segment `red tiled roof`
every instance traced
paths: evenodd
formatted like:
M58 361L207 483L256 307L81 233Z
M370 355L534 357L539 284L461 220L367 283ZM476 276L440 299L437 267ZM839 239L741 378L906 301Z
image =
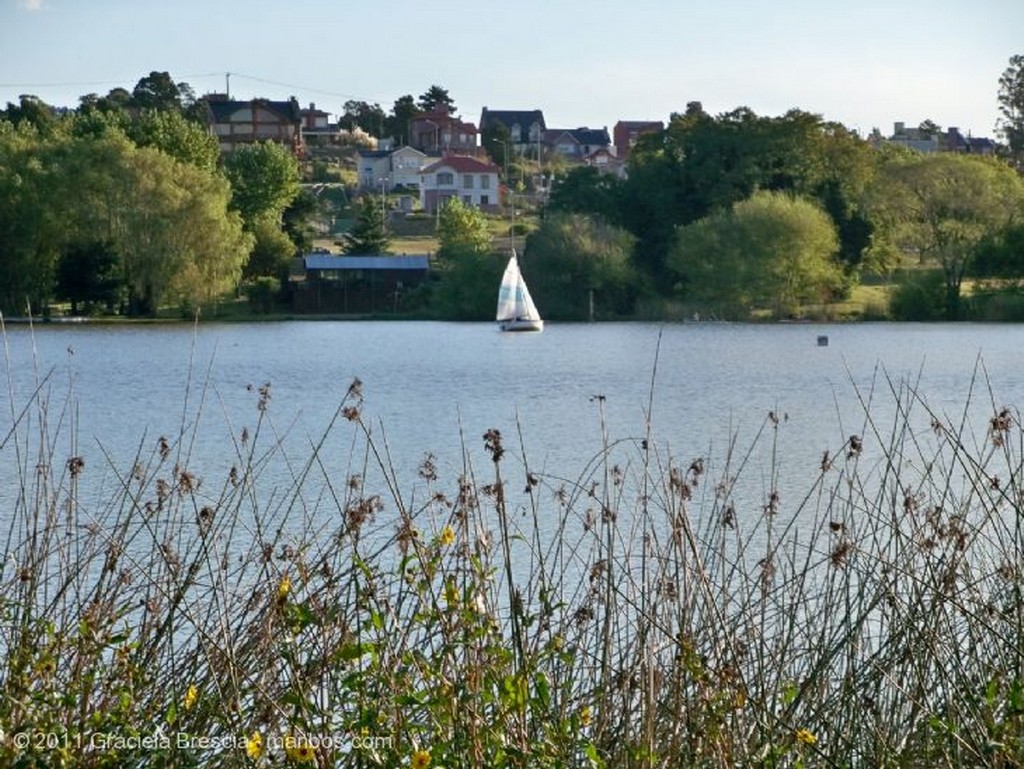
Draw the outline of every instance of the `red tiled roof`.
M422 169L421 173L432 173L443 167L448 167L459 173L497 173L499 169L497 165L484 162L472 157L456 155L451 155L443 158Z

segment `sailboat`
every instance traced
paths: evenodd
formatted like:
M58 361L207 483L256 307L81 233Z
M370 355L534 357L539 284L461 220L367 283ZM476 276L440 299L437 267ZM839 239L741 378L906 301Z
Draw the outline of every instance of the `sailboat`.
M544 323L531 297L519 267L516 253L513 247L511 257L505 270L499 290L497 310L497 320L500 331L543 331Z

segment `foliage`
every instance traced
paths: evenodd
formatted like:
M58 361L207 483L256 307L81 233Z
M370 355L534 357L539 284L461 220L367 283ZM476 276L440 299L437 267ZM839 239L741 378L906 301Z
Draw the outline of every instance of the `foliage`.
M220 156L218 141L202 124L186 119L179 111L146 109L126 126L126 132L136 145L142 147L154 147L182 162L191 164L213 173L218 167Z
M508 257L494 252L464 249L454 252L444 264L438 282L432 286L429 302L432 309L440 318L463 321L494 321L498 289Z
M296 255L296 248L289 236L278 227L268 220L260 220L256 225L252 233L254 237L254 245L243 272L243 278L269 277L279 280L286 279L290 262Z
M391 111L386 120L385 127L387 134L394 138L399 147L409 143L409 124L411 120L422 112L411 93L398 98L394 103Z
M367 194L360 197L356 203L356 221L352 228L343 235L344 253L351 255L381 255L389 253L390 236L387 230L381 201L373 195Z
M981 240L969 265L969 274L974 277L1008 279L1014 281L1024 280L1024 212L1021 221L1013 224L1002 230L988 233Z
M623 183L615 176L600 173L594 166L580 166L555 179L548 203L549 210L593 214L601 217L606 221L615 221L621 203Z
M276 143L267 141L244 145L236 148L224 159L224 170L231 184L233 208L239 212L247 228L253 228L258 219L267 218L279 224L284 211L298 195L300 175L298 163L293 154L286 148Z
M889 305L889 313L893 320L923 322L943 320L946 313L946 296L944 279L940 270L931 269L902 271L897 277L899 281L890 296Z
M613 317L630 313L636 280L630 261L633 239L628 233L582 214L553 213L546 217L539 228L529 235L521 264L533 297L547 319L589 320L590 301L593 296L595 309L602 317Z
M946 293L945 309L947 319L957 319L961 316L960 298L962 282L969 270L978 248L987 237L1019 222L1024 213L1024 183L1012 169L997 161L977 157L941 153L928 155L894 156L883 165L873 192L874 215L886 228L888 237L906 252L917 255L922 263L937 265L943 271Z
M451 261L467 254L483 254L492 251L493 242L487 218L479 209L465 205L457 196L447 199L438 213L437 237L439 241L438 256L444 261Z
M998 99L1001 116L999 127L1011 154L1019 168L1024 168L1024 55L1017 54L1011 57L1007 68L999 79Z
M149 75L140 79L132 91L132 106L142 110L154 110L164 112L180 112L187 102L193 101L193 95L190 87L185 83L175 84L168 72L152 71Z
M383 138L386 116L380 105L376 103L371 104L360 100L347 100L343 106L343 111L338 121L339 127L351 131L357 128L365 131L368 135L378 138Z
M901 381L868 382L858 423L870 428L826 447L822 458L785 454L787 424L769 412L748 446L729 436L705 456L680 458L649 428L642 440L608 438L602 395L593 398L603 436L575 480L562 468L545 468L494 428L464 445L457 475L446 476L432 455L425 454L413 487L405 490L356 379L337 403L338 418L310 440L308 457L291 456L281 440L270 383L253 389L248 423L215 430L203 409L172 417L178 431L143 441L125 464L73 434L73 388L63 406L41 392L14 404L13 438L0 455L19 489L7 522L0 586L3 625L0 763L5 766L178 767L538 767L826 767L1020 766L1024 759L1020 537L1021 424L1014 410L968 402L947 417ZM236 449L230 469L196 458L212 438ZM765 479L795 477L801 493L784 501ZM297 470L282 493L273 462ZM206 402L189 390L185 403Z
M78 314L80 303L84 304L85 313L89 315L94 305L102 305L108 312L112 312L121 298L123 286L119 271L119 259L112 249L110 243L100 241L75 245L61 255L57 270L55 294L58 298L68 300L71 304L72 315Z
M419 108L425 112L444 112L452 116L456 111L455 102L449 94L448 90L437 84L430 86L419 98L417 103Z
M834 228L828 216L811 202L783 193L757 192L748 200L737 203L730 211L713 214L693 224L680 228L669 262L671 268L685 280L686 294L705 314L728 318L744 317L756 309L767 308L776 318L797 315L801 304L826 301L840 284L840 269L834 258L838 244Z
M314 225L319 221L325 210L325 206L315 194L307 189L302 189L285 210L283 214L283 229L294 245L294 248L301 252L307 252L313 247Z

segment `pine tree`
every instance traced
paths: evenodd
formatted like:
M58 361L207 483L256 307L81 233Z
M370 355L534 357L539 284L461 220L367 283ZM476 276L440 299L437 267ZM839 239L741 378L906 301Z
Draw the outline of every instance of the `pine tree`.
M378 255L388 253L390 241L385 223L382 202L371 195L364 195L357 203L357 217L354 226L343 237L344 245L344 252L349 255Z

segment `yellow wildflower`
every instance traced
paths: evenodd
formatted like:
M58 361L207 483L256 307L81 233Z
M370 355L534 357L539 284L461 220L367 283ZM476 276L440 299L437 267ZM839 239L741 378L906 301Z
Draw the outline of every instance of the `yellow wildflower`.
M286 573L280 580L277 591L277 597L278 601L284 601L290 592L291 590L291 581L289 576Z
M445 585L445 600L449 606L454 606L458 604L459 600L459 595L457 587L454 580L448 580Z
M456 539L456 533L451 525L446 525L442 530L440 536L440 541L443 546L448 546L454 543Z
M817 741L817 737L807 729L803 728L797 730L795 735L797 742L807 745L814 745Z
M426 769L429 767L431 760L430 752L422 749L414 752L412 756L412 760L411 764L413 769Z
M590 725L592 720L592 716L591 709L589 705L584 705L580 712L580 721L583 726L586 727Z
M248 757L255 760L261 757L263 753L263 739L259 732L253 732L246 743L246 753Z
M198 688L194 685L190 685L187 690L184 699L184 707L186 711L191 710L197 702L199 695Z
M314 761L315 755L314 748L308 744L303 743L297 743L292 747L286 747L286 757L290 760L299 763L310 763Z

